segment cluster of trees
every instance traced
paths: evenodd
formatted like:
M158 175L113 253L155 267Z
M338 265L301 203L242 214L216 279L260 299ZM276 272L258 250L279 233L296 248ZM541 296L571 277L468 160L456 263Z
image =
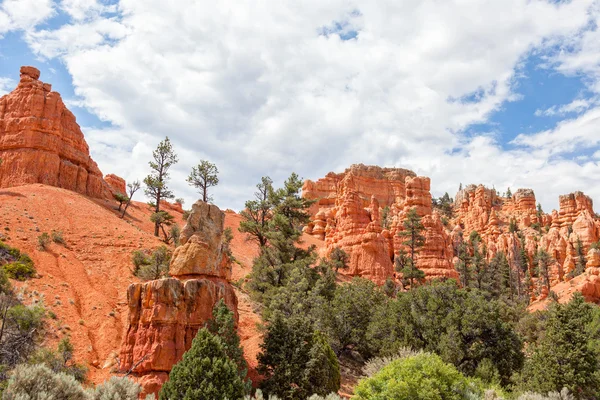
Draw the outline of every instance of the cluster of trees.
M549 311L529 314L526 309L531 283L529 259L522 248L515 252L515 261L500 252L489 263L486 259L487 250L478 234L473 232L458 248L460 283L450 280L425 283L416 263L418 253L424 242L423 227L415 209L409 213L400 232L405 250L396 257L395 263L404 280L399 291L394 280L380 288L366 279L354 278L351 282L339 284L336 278L337 271L347 265L347 255L339 248L326 259L319 259L312 248L301 243L301 229L308 220L307 210L312 203L300 197L301 180L294 174L277 190L268 176L262 179L253 200L247 201L240 230L261 247L246 285L253 298L261 303L266 326L262 352L259 357L259 371L266 376L260 387L266 394L301 400L314 393L323 395L339 386L339 363L348 357L357 360L368 360L374 357L391 357L405 348L424 351L428 354L401 366L390 366L391 372L377 378L387 381L406 369L407 376L419 377L414 365L427 365L441 374L434 387L446 379L441 376L447 373L478 396L488 388L497 388L499 395L532 392L559 392L566 387L576 398L590 398L588 394L600 390L597 379L600 356L597 349L597 332L594 327L600 314L597 307L587 304L578 295L567 305L553 304ZM547 270L553 260L539 251L532 264L539 281L547 284ZM406 398L363 392L360 384L356 394L360 398ZM380 388L386 384L379 382L367 386ZM413 391L403 383L403 390ZM318 364L318 373L311 373ZM554 350L553 357L545 356Z
M168 244L174 242L176 246L180 229L174 221L174 217L161 207L161 202L176 198L173 192L169 187L170 170L179 160L168 137L166 137L153 152L152 159L149 163L151 172L143 179L144 189L144 194L150 199L149 204L153 212L150 218L154 225L154 235L158 237L162 233L164 241ZM209 193L209 189L219 183L217 166L206 160L200 160L199 164L193 167L186 180L192 186L199 190L204 202L212 202L212 197ZM123 219L134 195L141 187L141 182L137 180L127 185L128 193L115 193L114 197L119 203L118 211ZM183 199L176 199L176 203L183 204Z

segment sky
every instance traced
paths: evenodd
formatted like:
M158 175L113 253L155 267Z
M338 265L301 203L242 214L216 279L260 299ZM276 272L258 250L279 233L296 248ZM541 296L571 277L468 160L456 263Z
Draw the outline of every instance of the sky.
M281 1L117 0L0 0L0 95L9 92L17 85L20 65L33 65L41 70L41 80L52 84L78 119L94 159L105 174L114 173L130 181L147 176L152 150L168 135L180 159L172 170L170 186L189 205L200 196L184 181L193 166L204 158L218 165L220 183L212 192L216 205L237 210L251 197L261 176L270 176L278 186L292 171L307 179L318 179L330 171L340 172L354 163L407 168L431 178L432 195L455 194L460 184L480 183L503 192L508 188L533 188L545 211L558 208L558 195L580 190L600 201L600 0L387 0L375 1L327 0Z

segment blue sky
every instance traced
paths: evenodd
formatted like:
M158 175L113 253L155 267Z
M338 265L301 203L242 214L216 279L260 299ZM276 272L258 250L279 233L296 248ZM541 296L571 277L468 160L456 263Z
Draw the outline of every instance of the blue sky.
M222 183L213 195L220 206L239 209L263 174L281 182L292 170L311 180L358 162L408 168L432 178L433 195L454 194L459 183L481 183L498 188L532 187L545 209L556 208L558 195L581 189L600 202L600 136L597 125L600 64L599 1L555 2L540 0L472 1L425 1L415 0L370 2L335 0L326 3L311 0L302 5L273 3L232 2L133 0L2 0L0 6L0 91L8 92L17 84L20 65L33 65L41 70L41 79L53 85L77 117L95 159L104 173L115 173L129 180L144 178L152 148L168 134L179 151L181 160L173 172L173 189L191 203L197 196L184 182L190 167L205 158L219 165Z

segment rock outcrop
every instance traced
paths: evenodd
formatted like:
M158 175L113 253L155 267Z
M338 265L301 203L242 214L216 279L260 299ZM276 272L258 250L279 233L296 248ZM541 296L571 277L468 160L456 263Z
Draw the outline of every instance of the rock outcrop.
M127 194L127 192L126 181L122 178L116 175L112 174L109 174L104 177L105 182L108 184L114 194L115 193Z
M20 81L15 90L0 98L0 157L2 161L0 168L0 187L4 188L34 183L40 183L72 190L95 198L111 198L111 190L95 162L91 159L88 146L74 116L65 106L59 93L51 91L51 85L39 80L40 71L33 67L23 66L20 71Z
M232 286L228 281L231 276L231 267L221 243L224 224L224 213L215 206L199 201L192 206L192 211L182 232L181 240L182 244L174 252L170 266L170 275L174 277L129 285L128 292L129 317L127 331L121 348L120 367L122 371L132 371L148 393L157 392L166 380L173 365L180 360L184 352L188 350L197 332L211 318L214 305L221 299L234 311L237 320L237 298Z
M453 255L450 237L445 230L438 214L432 212L432 201L429 178L416 176L414 172L404 169L384 168L354 164L342 174L329 173L326 177L315 182L308 180L303 187L303 197L316 201L309 211L313 217L311 222L305 229L305 233L325 241L327 255L336 247L340 247L350 255L349 269L341 272L354 276L366 277L380 284L396 275L393 264L394 258L402 247L402 240L397 234L403 227L402 223L410 209L415 208L427 227L425 243L418 256L417 266L425 271L427 277L453 277L457 275L451 263Z

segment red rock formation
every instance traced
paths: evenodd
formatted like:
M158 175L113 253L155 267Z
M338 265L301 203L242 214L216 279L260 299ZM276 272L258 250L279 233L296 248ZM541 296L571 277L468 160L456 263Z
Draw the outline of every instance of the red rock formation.
M95 162L90 158L88 146L74 116L65 106L59 94L51 91L51 85L39 81L40 71L33 67L21 67L20 83L14 91L0 98L0 157L2 161L0 168L0 187L8 187L34 183L41 183L71 190L93 197L111 198L111 192Z
M105 182L109 185L109 186L114 193L128 194L127 193L126 183L124 179L116 175L112 174L109 174L104 177Z
M224 215L216 206L199 201L193 205L191 213L181 235L182 245L175 250L170 267L170 275L176 277L131 285L128 290L129 317L127 331L121 350L121 371L128 371L132 369L147 392L156 392L166 380L173 365L180 360L184 352L188 350L198 330L211 318L214 305L221 299L234 311L237 319L237 298L232 287L227 280L231 277L231 266L223 251L221 242L223 233Z
M386 278L396 276L392 260L402 246L402 239L396 235L402 228L402 222L410 209L414 207L423 218L422 222L427 227L425 244L417 256L417 266L425 271L427 277L457 276L452 264L453 252L451 238L445 230L437 213L432 214L429 178L416 176L413 172L403 169L382 168L360 164L352 166L341 174L330 173L323 179L316 182L306 181L303 188L303 196L317 201L311 209L312 222L305 228L305 232L326 241L327 253L339 246L350 255L350 267L345 273L355 276L362 276L382 284ZM387 213L386 227L381 219L385 208Z

